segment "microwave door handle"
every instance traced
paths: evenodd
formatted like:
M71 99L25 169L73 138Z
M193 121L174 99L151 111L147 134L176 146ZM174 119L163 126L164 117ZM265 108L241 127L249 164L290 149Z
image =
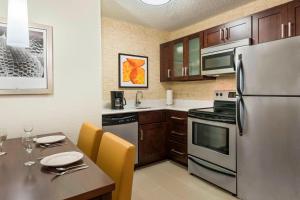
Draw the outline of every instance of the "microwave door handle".
M244 120L244 101L242 96L239 96L237 99L237 123L239 131L239 135L242 136L243 136L243 123L242 123ZM241 113L242 110L242 114ZM242 109L241 108L242 106Z
M237 91L239 96L242 96L243 94L242 90L244 87L243 69L242 54L239 54L238 57L238 62L239 60L237 67Z
M228 176L232 177L236 177L237 176L233 173L223 171L217 170L219 169L212 168L206 165L199 162L193 158L189 156L188 159L192 161L194 163L202 167L211 171L212 171Z

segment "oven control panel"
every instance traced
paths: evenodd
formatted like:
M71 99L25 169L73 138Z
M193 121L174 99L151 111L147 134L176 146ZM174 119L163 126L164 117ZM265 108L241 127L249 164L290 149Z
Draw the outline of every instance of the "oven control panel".
M228 101L236 101L236 91L228 90L218 90L216 91L215 92L215 100Z

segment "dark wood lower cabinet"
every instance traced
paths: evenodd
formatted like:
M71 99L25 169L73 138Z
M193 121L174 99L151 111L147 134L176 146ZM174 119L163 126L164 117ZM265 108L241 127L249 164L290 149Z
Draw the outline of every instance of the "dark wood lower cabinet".
M180 163L184 165L187 165L187 117L187 112L175 111L167 111L168 133L168 139L167 146L168 154L168 158L172 160Z
M165 122L159 122L161 123L144 124L139 126L139 164L142 165L148 164L153 162L158 161L165 159L167 154L166 149L166 141L167 123Z
M148 164L166 159L167 158L187 166L187 112L175 111L168 111L161 110L157 111L140 112L138 115L139 117L139 145L138 149L139 153L139 166L147 165Z
M169 140L168 143L168 157L172 160L180 163L184 165L187 165L188 160L187 153L187 145L185 145L181 143L175 142L171 140Z

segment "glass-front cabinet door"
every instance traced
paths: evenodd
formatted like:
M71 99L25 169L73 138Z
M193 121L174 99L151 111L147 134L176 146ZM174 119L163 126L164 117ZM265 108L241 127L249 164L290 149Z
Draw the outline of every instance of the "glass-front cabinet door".
M201 42L200 37L201 39L201 34L196 34L188 38L188 70L187 68L188 73L187 73L189 77L192 77L201 76L201 58L200 54L201 48Z
M172 67L171 71L172 76L171 79L176 81L176 80L180 81L191 80L203 80L203 77L201 75L201 46L203 35L202 31L201 32L173 41L172 44L173 53L172 58Z
M200 74L200 42L200 38L198 37L189 40L189 62L188 71L189 76L201 75Z
M182 40L183 41L178 41L174 43L173 48L173 76L174 78L183 77L184 75L184 41Z

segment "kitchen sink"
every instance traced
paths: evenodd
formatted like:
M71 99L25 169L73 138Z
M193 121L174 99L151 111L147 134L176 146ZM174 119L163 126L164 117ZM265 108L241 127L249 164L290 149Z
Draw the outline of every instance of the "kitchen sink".
M152 107L136 107L136 109L150 109Z

